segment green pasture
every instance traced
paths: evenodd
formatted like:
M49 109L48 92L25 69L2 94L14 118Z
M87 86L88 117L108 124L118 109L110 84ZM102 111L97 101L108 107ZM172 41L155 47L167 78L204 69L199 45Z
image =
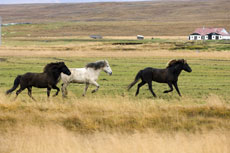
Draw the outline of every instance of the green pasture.
M203 102L198 100L209 96L211 93L221 97L227 101L230 101L230 60L212 59L204 59L192 58L187 60L193 71L190 73L183 71L179 77L178 85L183 97L197 99L198 104ZM167 58L105 58L108 60L113 71L113 75L109 76L102 71L100 76L97 82L100 84L100 88L98 92L93 94L90 92L96 87L90 86L86 95L88 97L126 97L140 99L144 98L149 99L153 98L146 85L140 89L140 93L138 97L134 97L136 90L136 85L128 92L127 87L133 80L138 71L146 67L165 68L167 62L171 59ZM64 61L68 67L84 67L86 63L104 59L102 58L81 58L77 57L65 58L39 57L3 57L0 61L0 92L4 92L8 89L12 87L15 77L19 74L23 74L27 72L42 72L44 67L47 63L59 61ZM172 93L164 94L163 91L168 88L168 84L162 84L153 82L153 89L158 97L165 100L176 99L180 99L175 90ZM71 84L68 88L69 92L69 96L75 96L81 98L85 86L81 84ZM33 88L33 93L34 97L46 97L46 89ZM25 89L20 96L27 96L27 92ZM57 85L61 88L61 82ZM61 93L59 95L61 98Z

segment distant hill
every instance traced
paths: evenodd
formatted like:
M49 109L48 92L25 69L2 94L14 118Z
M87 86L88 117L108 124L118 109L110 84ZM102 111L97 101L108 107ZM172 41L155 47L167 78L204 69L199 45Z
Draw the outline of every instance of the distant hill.
M130 27L129 32L125 31L119 33L121 35L130 35L134 34L135 30L138 30L139 34L145 34L153 33L157 35L186 35L192 32L195 28L204 26L209 27L223 27L229 31L230 27L230 0L178 0L180 1L172 0L164 0L162 1L138 2L128 2L122 3L118 2L114 3L91 3L59 4L35 4L13 5L0 5L0 14L4 23L19 22L39 23L62 22L90 22L93 27L96 23L94 22L106 22L112 25L112 22L117 22L111 28L107 27L103 31L98 31L98 33L106 35L113 35L114 28L122 28L123 25L116 24L119 22L127 22ZM82 29L79 34L83 34L84 28ZM135 27L137 25L140 27Z
M1 4L24 4L31 3L29 4L34 3L82 3L97 2L119 2L134 1L162 1L160 0L32 0L34 1L28 0L1 0L0 3Z

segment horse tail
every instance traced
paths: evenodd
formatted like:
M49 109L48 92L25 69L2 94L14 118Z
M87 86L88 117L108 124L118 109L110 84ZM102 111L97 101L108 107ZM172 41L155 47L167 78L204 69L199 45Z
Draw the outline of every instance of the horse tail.
M20 82L22 76L20 75L19 75L15 78L14 83L14 84L12 88L6 91L6 93L7 95L11 93L19 86Z
M140 70L137 74L133 82L128 86L128 90L130 90L140 79L142 74L142 70Z

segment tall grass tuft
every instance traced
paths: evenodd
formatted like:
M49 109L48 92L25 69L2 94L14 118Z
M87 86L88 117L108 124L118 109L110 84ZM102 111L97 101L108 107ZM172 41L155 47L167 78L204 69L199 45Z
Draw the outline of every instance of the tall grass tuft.
M230 130L230 107L224 100L215 95L211 95L207 98L202 98L205 102L200 104L195 101L195 99L190 99L186 97L178 100L167 101L162 99L134 99L126 97L121 97L117 96L116 98L106 96L83 98L72 97L68 99L57 98L45 99L41 97L41 101L34 102L29 99L23 99L24 97L15 101L10 101L3 95L2 96L0 104L0 121L1 123L0 128L3 129L8 126L13 128L22 125L45 126L50 124L59 125L71 131L79 133L94 133L99 131L112 132L121 131L131 133L138 131L142 132L148 129L160 132L176 132L180 131L189 132L197 132L218 129Z

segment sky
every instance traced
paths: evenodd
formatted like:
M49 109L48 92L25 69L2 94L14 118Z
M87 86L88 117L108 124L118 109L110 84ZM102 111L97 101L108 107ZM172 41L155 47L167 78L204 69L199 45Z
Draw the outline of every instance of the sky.
M91 2L121 2L136 1L148 1L146 0L0 0L0 4L18 4L33 3L77 3L88 2L86 3Z

